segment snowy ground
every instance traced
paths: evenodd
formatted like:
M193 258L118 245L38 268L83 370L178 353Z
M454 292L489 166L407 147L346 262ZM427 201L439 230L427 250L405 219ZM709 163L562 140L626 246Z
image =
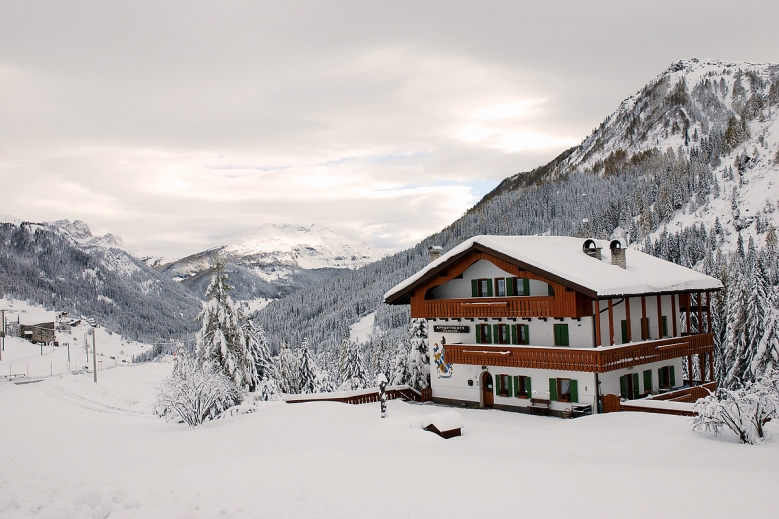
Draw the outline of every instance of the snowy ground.
M0 384L0 517L97 518L327 517L340 518L457 517L496 516L604 518L626 515L630 517L776 517L775 489L779 486L779 443L757 446L741 446L732 438L710 439L692 432L687 418L637 413L621 413L565 420L494 411L460 410L465 422L464 436L446 441L419 428L424 415L442 408L390 401L388 419L380 420L378 404L350 405L336 403L270 404L254 413L211 422L196 430L165 422L151 415L155 385L170 371L172 365L155 363L106 369L96 385L88 374L55 376L31 385Z

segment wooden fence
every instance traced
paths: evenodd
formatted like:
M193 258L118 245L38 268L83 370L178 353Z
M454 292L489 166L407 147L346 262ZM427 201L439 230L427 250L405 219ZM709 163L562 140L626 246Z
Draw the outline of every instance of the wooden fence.
M702 385L690 387L653 396L651 398L633 401L629 400L622 402L620 396L611 394L602 395L602 408L604 413L611 412L626 411L676 415L681 416L695 416L695 412L691 410L674 408L672 406L664 407L652 407L640 405L632 405L631 402L640 402L644 401L657 402L695 403L699 399L707 396L716 389L716 382L710 382Z
M290 403L298 403L324 401L337 402L351 404L361 404L377 402L380 400L379 393L379 387L350 391L329 393L294 395L289 395L284 398L285 402ZM400 399L418 402L426 402L431 400L431 388L427 388L420 391L405 385L401 386L388 386L386 391L388 400Z

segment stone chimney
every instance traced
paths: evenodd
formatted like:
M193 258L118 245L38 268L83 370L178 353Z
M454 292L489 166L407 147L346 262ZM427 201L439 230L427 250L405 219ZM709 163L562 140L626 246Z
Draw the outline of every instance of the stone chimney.
M429 246L428 248L429 258L429 262L433 262L441 256L442 248L443 247L437 246Z
M591 239L587 239L583 245L583 252L589 256L594 258L600 261L602 259L601 252L601 248L597 247L595 241Z
M622 243L617 239L611 241L610 245L612 265L616 265L623 269L626 269L625 249L622 247Z

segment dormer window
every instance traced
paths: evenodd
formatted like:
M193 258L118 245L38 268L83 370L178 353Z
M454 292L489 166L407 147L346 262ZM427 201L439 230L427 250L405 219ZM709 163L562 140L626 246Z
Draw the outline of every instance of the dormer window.
M499 278L495 280L495 288L496 286L495 295L498 297L505 297L507 294L507 284L505 278Z

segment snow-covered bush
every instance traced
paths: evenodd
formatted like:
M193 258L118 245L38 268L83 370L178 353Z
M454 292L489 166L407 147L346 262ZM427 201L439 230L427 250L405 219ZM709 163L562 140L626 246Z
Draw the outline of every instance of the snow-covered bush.
M741 388L734 390L720 390L718 395L712 394L697 401L694 408L697 414L693 422L693 430L712 432L717 436L726 427L733 431L739 438L742 443L754 444L762 442L768 439L764 426L771 420L779 417L779 372L770 371L754 382L749 382Z
M206 421L214 419L231 407L240 403L242 399L242 393L232 380L217 368L211 368L208 364L204 365L186 355L178 356L171 376L164 380L158 391L155 409L156 414L168 420L181 420L193 428Z

